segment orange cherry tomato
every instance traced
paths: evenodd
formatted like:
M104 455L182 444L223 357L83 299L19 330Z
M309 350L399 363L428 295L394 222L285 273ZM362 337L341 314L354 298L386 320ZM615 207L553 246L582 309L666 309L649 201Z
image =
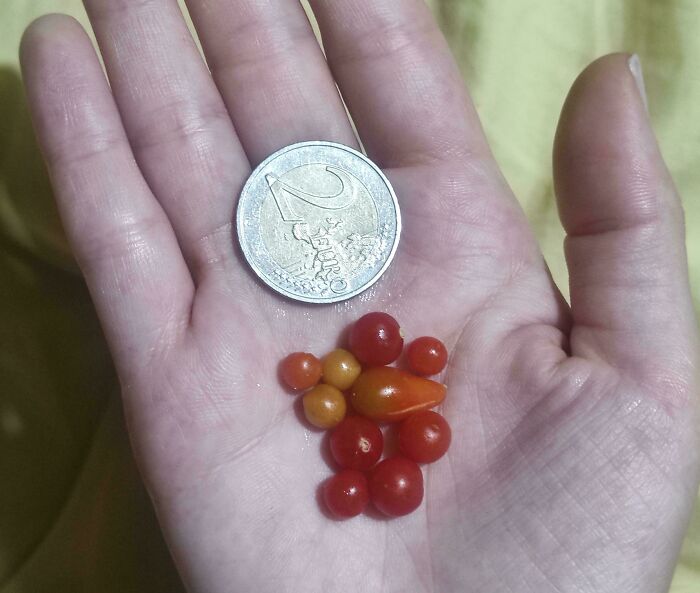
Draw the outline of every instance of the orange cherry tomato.
M333 386L341 390L345 390L349 388L359 375L361 371L361 365L352 353L343 349L336 349L331 352L322 359L322 374L323 382Z
M293 389L298 390L302 390L310 388L317 384L321 377L322 371L321 361L316 357L310 353L296 352L289 355L281 362L280 369L281 376L284 382Z
M353 384L350 395L350 401L354 409L360 414L377 421L385 421L392 422L402 420L414 412L431 408L442 402L446 394L446 385L421 377L416 376L393 367L373 367L364 371Z
M334 427L342 421L345 416L347 407L345 398L342 393L336 388L332 386L324 384L319 384L314 387L303 395L303 406L305 415L308 421L314 426L325 429Z

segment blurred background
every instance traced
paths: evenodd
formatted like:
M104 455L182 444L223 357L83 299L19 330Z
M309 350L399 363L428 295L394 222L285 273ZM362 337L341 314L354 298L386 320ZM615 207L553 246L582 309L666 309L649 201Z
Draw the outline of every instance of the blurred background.
M114 593L176 593L182 589L159 532L151 506L134 467L122 423L117 382L87 292L62 235L42 161L36 149L21 86L16 52L23 28L44 12L67 12L88 26L80 0L2 0L0 7L0 593L87 592ZM532 222L558 285L568 285L562 251L563 233L558 222L552 190L551 147L559 111L572 81L585 65L602 54L621 50L638 52L644 68L651 115L665 157L685 201L691 281L696 295L700 294L700 72L700 2L696 0L528 0L430 0L430 4L455 53L477 105L496 156ZM672 593L700 592L700 512L695 515L672 586Z

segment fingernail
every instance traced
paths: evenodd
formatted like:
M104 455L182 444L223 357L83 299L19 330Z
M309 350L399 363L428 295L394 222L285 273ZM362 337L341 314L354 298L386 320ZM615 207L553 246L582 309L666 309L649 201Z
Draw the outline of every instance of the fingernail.
M648 113L648 104L643 75L641 62L637 54L632 54L628 60L628 66L634 78L645 108Z

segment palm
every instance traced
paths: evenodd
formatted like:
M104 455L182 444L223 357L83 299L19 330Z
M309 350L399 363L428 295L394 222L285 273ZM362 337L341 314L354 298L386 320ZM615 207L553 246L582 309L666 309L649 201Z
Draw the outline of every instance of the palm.
M393 183L403 209L404 235L395 261L380 282L363 296L335 306L305 306L281 299L256 282L234 250L231 231L232 201L249 169L240 146L254 163L280 144L262 133L274 128L286 141L315 138L314 122L307 121L304 139L266 122L277 115L236 98L236 68L223 69L217 79L242 144L222 113L195 120L174 101L176 126L162 128L149 122L143 103L122 87L148 80L148 72L134 74L107 40L129 11L109 10L104 0L89 2L135 159L163 209L159 209L133 169L93 56L84 83L100 117L86 118L82 136L95 139L91 150L70 156L41 92L52 55L41 51L41 30L26 43L28 86L66 222L93 289L123 383L125 406L135 452L184 580L200 591L472 591L659 591L668 580L695 487L692 426L682 412L690 395L695 348L689 301L682 278L669 290L662 274L680 268L673 248L659 250L656 263L630 261L628 281L607 285L585 260L607 257L613 268L640 245L643 233L633 235L636 213L610 202L594 221L581 200L602 193L594 181L569 164L570 147L580 145L581 123L597 108L580 98L561 134L559 184L564 189L563 218L570 233L574 307L571 312L551 281L523 215L492 162L466 96L454 89L456 74L436 35L427 32L424 80L402 79L405 105L375 86L376 106L361 88L378 82L361 76L362 69L384 81L417 59L401 53L401 32L387 26L385 34L396 36L394 53L348 60L338 67L338 83L356 114L361 135ZM452 353L446 375L449 390L444 409L455 435L448 457L426 468L426 500L417 513L393 522L370 515L347 522L330 521L315 502L317 485L332 472L321 453L323 435L304 428L275 375L278 361L291 350L329 351L346 325L370 309L394 313L410 336L434 334L444 338ZM112 201L113 213L91 218L75 188L106 198L114 192L101 140L107 137L127 195ZM351 9L317 4L331 59L353 40L333 13ZM217 95L193 75L192 88L180 80L174 87L195 105L201 100L211 111ZM337 103L322 123L336 141L354 142ZM216 26L197 0L189 3L198 26L211 34L204 50L217 54ZM396 0L397 14L431 25L416 2ZM84 63L87 47L72 25L63 24L62 38L73 36L73 58ZM586 132L592 153L606 142L610 121ZM621 154L609 180L625 200L624 158ZM440 118L427 117L419 98L432 86ZM680 239L672 223L664 222L655 238L673 245ZM324 102L333 99L327 71L315 74ZM624 92L610 93L629 111L631 82ZM664 289L646 303L640 295L656 282ZM200 72L187 44L184 71ZM629 310L629 327L618 327L619 318ZM193 209L187 202L193 194L204 202ZM620 57L597 69L619 67ZM413 115L406 130L396 125Z

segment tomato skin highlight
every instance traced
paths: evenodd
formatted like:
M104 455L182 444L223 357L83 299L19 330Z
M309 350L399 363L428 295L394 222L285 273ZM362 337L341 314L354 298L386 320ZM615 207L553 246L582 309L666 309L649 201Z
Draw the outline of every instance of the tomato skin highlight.
M394 318L386 313L378 312L372 312L363 316L355 322L351 329L349 337L349 345L352 352L363 365L370 366L380 366L389 364L398 359L401 353L404 341L399 324Z
M336 349L331 352L322 359L322 378L324 383L331 385L343 391L349 388L362 371L360 363L352 353L343 349Z
M444 344L436 338L428 336L424 336L416 339L410 343L407 349L407 356L408 364L412 372L422 376L426 376L435 375L441 372L446 366L448 358L448 353Z
M323 497L327 508L336 518L348 518L356 516L363 512L369 501L369 492L367 479L363 473L355 470L343 470L327 480L323 487Z
M326 429L334 427L342 421L345 416L347 408L346 400L342 393L336 388L332 386L323 384L318 384L303 395L302 403L305 415L309 423L319 428Z
M318 383L321 377L322 371L321 361L311 353L295 352L283 359L280 365L280 372L282 380L286 385L295 390L304 390L312 387Z
M423 475L418 465L413 461L404 457L398 456L388 458L380 462L372 471L369 478L369 486L370 498L374 506L383 514L393 517L403 516L410 513L420 506L424 495Z
M351 416L344 419L331 433L329 441L331 453L338 466L345 468L364 471L368 470L376 464L382 454L384 441L382 432L376 424L370 420L361 416Z
M364 371L358 378L353 385L350 392L350 403L359 414L376 421L393 422L403 420L416 411L432 408L442 402L446 394L446 385L421 377L416 376L396 368L390 367L373 367Z
M413 414L403 421L399 429L398 441L401 452L407 457L419 463L431 463L442 457L447 451L451 442L451 428L443 416L431 410L425 410Z

